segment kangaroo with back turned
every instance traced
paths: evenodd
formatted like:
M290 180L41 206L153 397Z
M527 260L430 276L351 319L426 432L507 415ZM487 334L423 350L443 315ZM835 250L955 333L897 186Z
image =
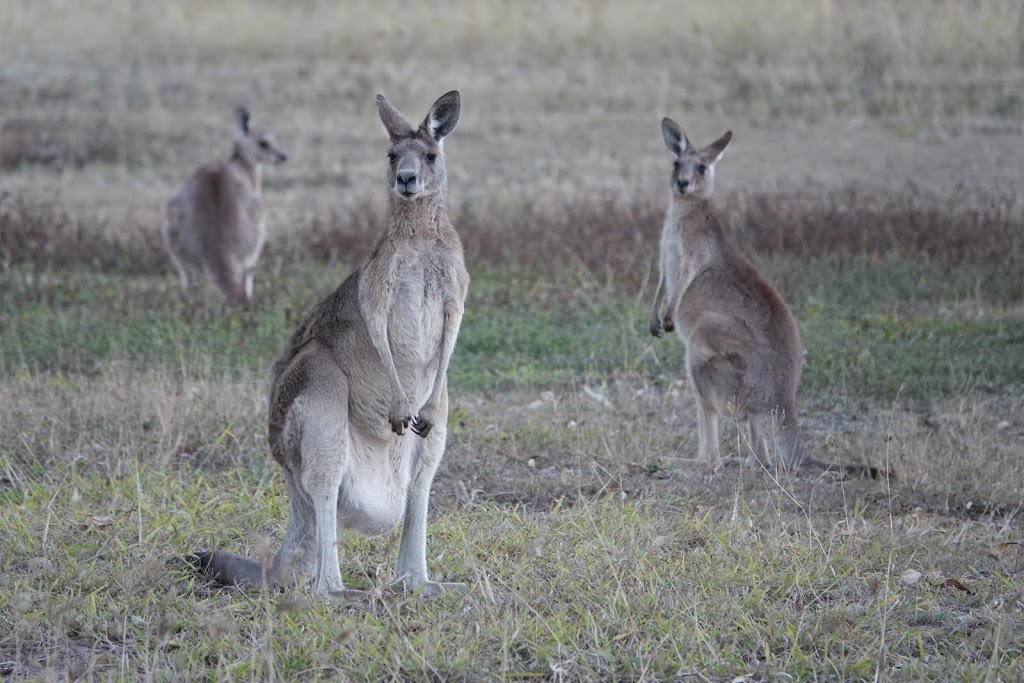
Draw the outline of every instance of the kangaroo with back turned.
M179 275L183 289L188 290L192 276L198 271L204 272L232 305L252 301L255 273L266 238L264 211L262 203L262 163L282 164L288 159L270 132L251 125L249 110L240 106L235 109L235 140L229 159L212 161L201 166L193 173L182 190L168 202L163 230L164 244Z
M803 362L803 352L795 320L776 290L727 239L710 206L715 167L732 140L732 131L698 151L675 122L666 117L661 123L665 145L675 156L670 184L670 198L661 241L661 273L650 318L650 334L676 330L686 346L686 369L697 396L698 420L698 462L716 469L720 463L718 416L734 415L744 422L753 454L763 463L769 462L768 436L778 434L776 451L786 466L812 465L825 466L805 453L797 423L796 398ZM665 301L668 309L662 319L661 308Z
M203 553L197 559L221 584L282 584L299 575L313 575L316 596L350 598L361 593L346 589L339 570L338 526L371 535L386 533L403 519L395 582L409 589L435 594L445 587L465 588L464 584L438 584L429 578L426 561L427 508L431 485L446 446L448 403L446 372L460 326L469 284L462 243L449 218L446 166L441 142L455 129L461 111L460 94L453 90L437 100L420 126L413 126L379 94L376 107L392 143L388 153L389 208L385 226L368 259L306 317L271 370L268 435L272 454L283 468L287 482L290 516L283 544L267 569L254 560L223 552Z

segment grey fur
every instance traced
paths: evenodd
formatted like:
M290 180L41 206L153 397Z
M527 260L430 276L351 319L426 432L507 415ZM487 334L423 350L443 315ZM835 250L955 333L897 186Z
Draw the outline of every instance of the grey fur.
M686 365L690 381L697 394L699 441L698 462L713 468L720 466L718 416L731 415L746 423L746 433L753 456L766 464L770 460L767 439L774 436L784 465L818 464L806 454L800 438L796 409L796 395L803 363L803 351L793 314L772 286L726 238L710 206L715 166L732 140L731 131L700 151L695 149L677 124L667 117L661 124L666 145L675 157L670 184L670 203L661 239L661 273L650 319L650 333L659 337L662 329L676 331L686 346ZM662 320L660 311L663 301L667 300L667 312Z
M196 170L179 193L168 202L163 230L164 244L179 275L183 288L187 290L196 271L204 272L233 305L251 301L255 273L266 237L261 185L261 165L266 162L282 163L288 159L270 132L251 126L248 109L240 106L235 109L235 138L232 153L228 159L209 162Z
M307 316L271 369L268 435L272 454L284 470L288 486L290 518L283 544L266 571L254 560L222 552L200 555L197 561L221 583L251 585L256 581L279 585L312 574L317 596L346 598L360 595L344 587L339 569L337 527L374 535L384 533L403 520L395 581L409 589L435 593L447 588L466 588L461 584L441 584L431 581L426 567L426 522L431 483L444 452L447 430L448 400L446 374L462 318L469 282L461 240L449 220L446 171L442 150L428 123L449 110L453 99L457 108L460 96L454 91L437 101L423 125L416 129L381 96L377 98L378 111L392 140L387 173L390 203L386 226L367 260Z

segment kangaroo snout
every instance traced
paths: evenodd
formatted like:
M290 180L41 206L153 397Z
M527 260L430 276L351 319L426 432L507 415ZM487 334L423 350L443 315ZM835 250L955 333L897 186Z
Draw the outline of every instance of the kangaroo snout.
M416 172L412 170L399 170L396 175L396 183L398 191L402 194L408 195L417 193L419 189L417 181L418 180Z

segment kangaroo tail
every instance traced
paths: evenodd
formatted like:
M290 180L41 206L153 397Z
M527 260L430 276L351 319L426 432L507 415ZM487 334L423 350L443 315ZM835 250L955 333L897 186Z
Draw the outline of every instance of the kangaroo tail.
M791 469L802 469L823 472L835 472L854 477L875 479L893 477L892 473L870 465L843 464L827 463L813 456L806 448L795 418L795 411L785 415L785 424L775 426L779 431L778 443L781 457L784 464Z
M200 551L187 557L187 561L202 574L221 586L236 586L242 588L277 588L277 583L268 575L268 571L258 561L235 554L219 551Z

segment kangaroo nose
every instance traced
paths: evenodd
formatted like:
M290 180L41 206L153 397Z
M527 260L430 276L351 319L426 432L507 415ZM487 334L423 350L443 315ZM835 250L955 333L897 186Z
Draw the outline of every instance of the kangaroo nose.
M690 184L688 180L680 180L678 184L681 190L684 190L688 188L689 184Z
M410 170L402 170L397 173L397 178L398 182L402 184L407 186L416 182L417 177L415 172Z

